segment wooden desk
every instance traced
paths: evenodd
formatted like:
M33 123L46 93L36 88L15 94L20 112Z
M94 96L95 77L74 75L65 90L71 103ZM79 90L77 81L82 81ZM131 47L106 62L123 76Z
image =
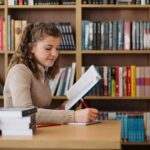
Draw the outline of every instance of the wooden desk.
M30 150L28 149L36 150L34 149L41 150L92 150L119 150L121 146L121 125L119 121L105 121L105 122L98 124L86 126L78 126L66 125L56 126L52 127L38 128L36 134L32 137L0 137L0 150L7 150L11 149L18 150Z

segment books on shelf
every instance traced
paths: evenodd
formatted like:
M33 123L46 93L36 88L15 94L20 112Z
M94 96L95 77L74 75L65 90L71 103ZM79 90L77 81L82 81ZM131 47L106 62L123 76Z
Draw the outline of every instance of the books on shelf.
M150 117L145 115L148 113L140 112L113 112L101 111L100 114L100 118L102 121L105 120L120 120L121 122L121 137L123 141L128 142L144 142L145 140L144 138L145 136L149 138L149 127L146 122L149 122Z
M149 77L150 67L148 66L137 66L131 65L133 66L96 66L97 71L101 74L102 78L98 84L86 95L91 96L130 96L134 97L150 96L150 91L149 93L150 87L150 75ZM83 74L87 69L87 67L82 67Z
M138 4L143 5L150 4L150 1L148 0L82 0L82 4L110 4L123 5L136 4L140 5Z
M19 45L22 34L24 30L28 23L27 20L17 20L13 19L11 15L9 15L7 16L8 24L8 33L7 31L8 43L7 41L8 50L17 50ZM76 49L75 42L74 34L72 28L72 26L70 22L61 22L56 24L60 31L61 31L62 35L60 46L60 50L74 50ZM2 23L1 23L2 18L0 18L0 50L1 50L3 45L1 44L4 40L3 39L3 35L1 39L2 32L3 33L1 29L3 29Z
M75 5L76 1L74 0L52 0L54 1L46 0L42 1L36 0L8 0L8 5L12 6L15 5Z
M143 20L135 21L121 20L115 21L117 20L110 21L112 20L106 21L97 21L95 22L87 20L82 20L82 50L125 50L123 51L130 50L138 50L140 51L145 50L149 50L150 48L149 35L150 35L149 30L148 32L150 22L148 21L141 21Z
M89 90L91 90L96 83L101 79L101 77L94 66L92 65L79 79L66 93L67 99L68 97L68 102L66 103L65 108L66 110L70 109L82 98L86 95Z
M75 76L76 64L77 63L73 62L71 67L65 67L61 68L59 72L55 77L55 78L50 80L49 83L49 84L51 88L52 95L55 96L55 95L57 96L61 96L65 95L66 91L72 86L75 80Z

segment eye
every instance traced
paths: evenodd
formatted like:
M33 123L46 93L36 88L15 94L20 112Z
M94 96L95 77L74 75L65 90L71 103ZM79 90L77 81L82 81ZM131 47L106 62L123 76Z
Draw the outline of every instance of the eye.
M53 47L46 47L45 50L50 51L52 48Z

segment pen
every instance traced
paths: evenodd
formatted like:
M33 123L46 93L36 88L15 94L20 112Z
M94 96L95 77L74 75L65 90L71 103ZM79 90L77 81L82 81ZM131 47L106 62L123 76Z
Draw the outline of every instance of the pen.
M37 128L47 127L54 126L58 126L63 124L40 124L36 126L38 127Z
M81 101L85 108L89 108L87 104L86 103L82 97L81 100Z

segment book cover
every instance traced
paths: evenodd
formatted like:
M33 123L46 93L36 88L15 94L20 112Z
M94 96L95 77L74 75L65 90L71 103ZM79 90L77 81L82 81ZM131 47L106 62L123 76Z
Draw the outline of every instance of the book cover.
M97 71L94 65L92 65L80 78L66 93L67 99L68 97L68 102L66 103L65 108L67 110L73 107L79 100L85 96L90 89L92 89L92 88L101 78L101 77Z
M19 107L5 108L0 108L0 117L22 117L30 115L37 112L37 108L33 106L34 107Z

